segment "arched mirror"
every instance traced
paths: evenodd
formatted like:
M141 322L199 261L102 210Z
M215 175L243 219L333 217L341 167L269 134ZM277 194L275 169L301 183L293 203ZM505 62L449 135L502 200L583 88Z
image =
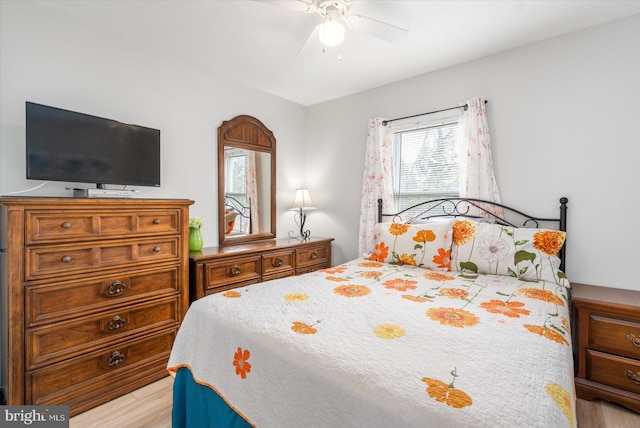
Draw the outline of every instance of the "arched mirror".
M247 115L241 115L223 123L218 129L218 145L219 245L226 245L275 238L275 187L276 141L272 132L259 120Z

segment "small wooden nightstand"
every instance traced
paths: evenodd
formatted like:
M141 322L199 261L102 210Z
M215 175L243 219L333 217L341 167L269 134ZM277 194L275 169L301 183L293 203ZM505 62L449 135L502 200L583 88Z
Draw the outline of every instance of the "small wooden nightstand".
M572 284L572 296L575 334L574 349L577 354L575 385L578 398L589 400L599 398L618 403L640 413L640 292L579 284Z
M204 248L199 252L191 252L189 263L190 302L210 294L269 280L306 273L330 267L331 261L331 243L334 238L311 238L305 241L284 238L236 245Z

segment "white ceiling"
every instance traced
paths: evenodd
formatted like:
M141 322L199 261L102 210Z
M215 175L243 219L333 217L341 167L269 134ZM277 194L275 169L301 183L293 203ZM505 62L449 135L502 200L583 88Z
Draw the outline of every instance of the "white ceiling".
M323 54L320 47L311 57L297 56L297 52L321 17L285 8L286 1L269 2L246 0L131 0L127 1L97 0L87 1L47 0L35 2L38 6L55 9L89 25L102 27L130 41L205 70L224 79L230 79L306 106L337 98L573 31L640 13L640 0L613 1L579 0L488 1L480 0L456 1L355 0L351 12L384 21L409 30L409 36L400 44L394 44L363 33L347 30L345 41L340 48L332 48Z

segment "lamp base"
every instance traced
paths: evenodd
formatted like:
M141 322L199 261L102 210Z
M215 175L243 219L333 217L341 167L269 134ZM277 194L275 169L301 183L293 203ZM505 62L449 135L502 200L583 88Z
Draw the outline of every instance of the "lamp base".
M300 207L300 211L294 215L294 220L299 227L299 236L293 236L291 230L288 234L290 238L296 238L301 241L305 241L310 239L310 230L304 230L304 226L306 221L306 215Z

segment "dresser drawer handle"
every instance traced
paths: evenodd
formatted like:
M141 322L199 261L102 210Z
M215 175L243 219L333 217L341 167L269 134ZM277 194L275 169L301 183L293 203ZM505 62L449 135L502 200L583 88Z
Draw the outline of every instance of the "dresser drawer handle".
M153 224L157 225L161 223L161 220L157 218L153 220Z
M61 260L63 263L67 263L71 262L71 257L69 256L63 256Z
M274 267L278 267L282 266L283 262L283 259L279 256L272 260L272 266Z
M309 255L309 259L313 259L317 258L317 254L315 251L313 252Z
M633 345L639 348L640 348L640 337L636 337L632 334L628 334L627 337L628 341L629 339Z
M64 229L70 229L71 227L71 223L67 222L65 222L60 226Z
M242 273L242 269L237 265L234 265L230 270L229 275L234 277L239 275Z
M110 284L107 290L108 294L111 295L117 295L126 291L127 287L127 285L118 280L114 280L112 284Z
M153 251L153 252L158 253L161 251L161 248L158 246L154 248Z
M639 385L640 385L640 372L637 372L635 373L628 369L625 372L625 374L629 379L632 383Z
M111 367L115 367L124 362L126 358L126 356L120 352L118 351L114 351L110 356L107 361L108 366Z
M110 319L108 326L109 330L118 330L125 327L126 325L126 320L118 315L115 315L111 321Z

